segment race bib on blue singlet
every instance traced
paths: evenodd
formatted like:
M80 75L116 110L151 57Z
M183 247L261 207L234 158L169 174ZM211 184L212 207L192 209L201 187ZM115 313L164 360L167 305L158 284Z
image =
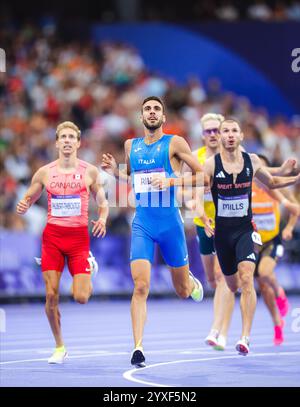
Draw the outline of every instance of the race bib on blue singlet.
M164 177L166 176L165 172L163 168L155 168L155 169L140 171L134 173L134 189L135 193L144 193L153 192L164 191L167 189L165 188L159 190L151 185L152 180L155 175L160 175L158 176Z
M231 197L230 197L219 195L218 198L218 216L221 217L244 217L248 215L249 203L249 199L247 194L244 195Z
M81 214L81 200L80 195L52 195L51 198L51 215L57 217L63 217L80 216Z

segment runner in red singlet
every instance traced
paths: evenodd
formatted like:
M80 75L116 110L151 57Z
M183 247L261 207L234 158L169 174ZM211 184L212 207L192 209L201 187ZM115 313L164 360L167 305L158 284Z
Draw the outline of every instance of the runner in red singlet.
M24 197L17 205L17 213L22 215L38 200L45 186L48 197L48 216L47 223L42 236L42 254L41 265L46 288L46 312L56 343L56 348L48 363L62 363L67 355L62 336L60 320L60 314L58 306L59 300L59 284L66 258L69 270L73 278L73 296L76 301L83 304L87 302L92 292L91 275L96 265L95 261L89 250L88 217L88 211L89 193L92 192L99 209L99 216L97 220L92 220L93 225L92 234L97 237L104 237L106 233L106 222L109 210L105 194L100 182L100 177L97 167L78 159L77 152L80 146L80 131L74 123L68 121L60 124L56 131L56 147L59 153L59 159L40 168L33 176L31 184Z

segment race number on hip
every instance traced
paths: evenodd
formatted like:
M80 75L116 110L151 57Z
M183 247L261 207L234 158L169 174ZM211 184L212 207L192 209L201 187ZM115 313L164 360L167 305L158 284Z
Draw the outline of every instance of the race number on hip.
M254 231L252 234L252 241L258 245L260 245L261 247L262 243L261 237L259 233Z
M79 216L81 215L81 199L79 195L52 195L51 200L51 215L56 217Z

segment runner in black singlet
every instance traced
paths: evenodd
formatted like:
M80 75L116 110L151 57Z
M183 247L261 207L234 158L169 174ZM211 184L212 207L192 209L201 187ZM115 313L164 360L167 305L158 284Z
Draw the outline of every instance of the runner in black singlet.
M257 259L255 244L261 245L260 235L254 229L252 221L251 199L252 193L252 180L254 176L262 183L271 189L284 187L300 182L300 175L292 177L283 177L273 176L263 167L257 155L244 153L240 147L243 136L239 123L232 119L221 122L219 137L221 142L220 153L208 159L205 163L204 168L211 181L211 190L216 210L215 246L219 262L227 284L231 291L236 292L239 288L241 292L242 333L241 338L236 345L237 351L243 355L247 355L249 351L249 336L256 306L256 293L254 288L253 277Z

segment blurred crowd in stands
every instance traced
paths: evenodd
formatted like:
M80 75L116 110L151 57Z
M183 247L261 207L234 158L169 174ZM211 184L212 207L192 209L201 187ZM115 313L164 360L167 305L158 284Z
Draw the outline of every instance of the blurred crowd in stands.
M183 85L179 85L171 78L167 78L158 73L149 71L137 51L127 44L115 43L62 43L54 32L44 31L32 25L25 25L21 30L6 30L4 39L7 46L7 73L0 73L0 203L2 227L13 230L27 230L39 234L44 226L46 215L46 198L45 193L37 205L33 206L24 218L15 214L16 201L22 197L34 172L40 167L56 159L55 130L58 123L65 120L73 120L82 129L82 142L79 154L80 158L100 166L102 152L111 152L119 163L123 163L123 144L126 139L143 135L140 120L140 109L142 100L149 95L156 95L163 98L167 107L167 122L164 127L165 133L178 134L185 138L193 149L202 146L200 117L208 111L236 117L241 121L245 136L244 146L248 152L265 153L274 165L279 165L290 156L300 156L300 115L288 120L283 117L270 118L264 108L253 108L247 98L224 91L217 77L204 84L196 77L192 77ZM110 233L128 233L132 208L112 207L109 227ZM108 188L113 185L112 177L102 173ZM122 185L119 194L128 194L127 185ZM295 191L300 201L300 188Z
M261 0L249 1L221 0L209 0L188 2L190 0L185 1L185 7L183 7L181 2L176 2L172 4L155 0L148 4L143 5L143 13L145 20L185 20L210 21L215 20L232 21L245 20L276 21L288 21L286 20L300 21L300 1L295 0L287 1L282 1L278 0L272 1ZM141 3L145 2L142 0Z
M63 8L59 0L54 0L44 3L37 0L27 0L27 2L21 2L17 0L2 0L0 7L0 21L6 20L14 16L20 21L39 18L44 15L51 15L60 20L64 23L70 19L79 21L110 23L124 21L167 21L171 22L198 21L230 21L253 20L266 22L275 21L300 21L300 0L295 0L201 0L163 0L148 0L102 0L98 3L91 0L86 0L84 4L65 0Z

